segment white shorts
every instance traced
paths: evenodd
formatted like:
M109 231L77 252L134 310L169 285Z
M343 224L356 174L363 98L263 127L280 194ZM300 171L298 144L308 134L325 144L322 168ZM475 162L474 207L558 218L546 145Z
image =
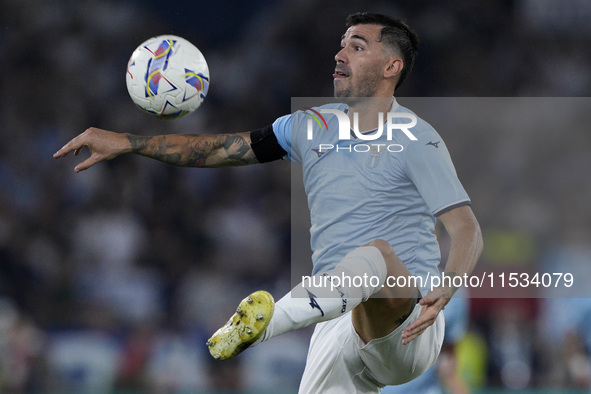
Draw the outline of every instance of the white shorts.
M312 336L305 369L299 389L299 394L328 394L379 393L384 386L401 384L410 381L423 373L436 361L443 341L445 325L443 312L440 312L434 324L427 328L423 334L407 345L402 345L402 331L419 316L423 306L417 304L412 312L402 325L385 337L375 339L366 344L360 339L353 326L350 312L338 318L317 324Z

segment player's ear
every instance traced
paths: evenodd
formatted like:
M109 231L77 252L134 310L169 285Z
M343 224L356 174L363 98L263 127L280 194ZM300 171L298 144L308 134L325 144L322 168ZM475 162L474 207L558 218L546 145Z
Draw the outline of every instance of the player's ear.
M395 77L402 71L403 67L404 67L403 62L399 57L398 57L393 56L389 57L386 63L384 70L384 78L391 78Z

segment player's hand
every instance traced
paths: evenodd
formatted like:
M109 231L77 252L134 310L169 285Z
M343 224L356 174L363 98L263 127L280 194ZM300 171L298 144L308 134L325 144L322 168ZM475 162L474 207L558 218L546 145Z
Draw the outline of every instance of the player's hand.
M425 297L420 300L419 304L423 306L423 308L418 318L405 329L402 334L402 342L404 346L415 339L420 335L430 326L434 323L439 313L450 300L452 293L451 289L443 287L432 289Z
M86 145L89 149L91 154L89 158L77 165L74 169L76 173L87 169L99 162L112 159L123 153L131 151L131 145L128 139L124 134L116 133L96 128L89 128L84 132L71 140L53 155L54 158L59 158L67 156L72 150L76 157Z

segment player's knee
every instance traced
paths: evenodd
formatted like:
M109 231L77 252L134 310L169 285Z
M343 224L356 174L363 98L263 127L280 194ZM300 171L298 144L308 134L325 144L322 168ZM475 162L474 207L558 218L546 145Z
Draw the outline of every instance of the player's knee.
M408 269L395 253L391 245L386 241L382 239L376 239L366 245L367 246L374 246L379 250L384 260L388 276L391 277L396 278L404 276L408 278L412 275ZM387 298L389 297L402 298L416 298L416 288L412 285L412 281L408 280L408 287L401 287L397 286L393 287L387 286L383 288L383 296Z
M372 241L365 245L363 246L373 246L377 248L381 253L386 261L390 260L395 257L396 257L396 255L391 245L386 241L382 239L377 239Z

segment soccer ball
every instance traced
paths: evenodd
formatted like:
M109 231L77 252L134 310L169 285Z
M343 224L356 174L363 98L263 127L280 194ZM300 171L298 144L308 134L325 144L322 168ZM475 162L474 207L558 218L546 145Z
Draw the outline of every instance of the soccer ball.
M142 110L151 115L164 119L173 119L181 117L197 109L202 103L207 94L210 80L208 67L204 56L195 46L185 39L172 35L164 35L150 38L139 46L132 54L127 67L126 82L128 91L135 104Z

